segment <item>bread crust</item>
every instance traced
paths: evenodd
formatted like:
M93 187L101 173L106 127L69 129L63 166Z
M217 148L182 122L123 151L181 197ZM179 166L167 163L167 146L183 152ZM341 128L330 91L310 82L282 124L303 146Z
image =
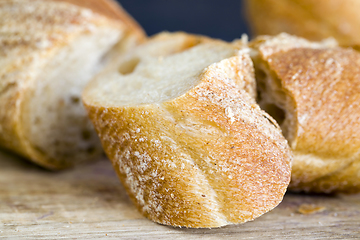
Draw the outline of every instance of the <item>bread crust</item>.
M248 54L243 53L214 64L202 70L195 77L199 80L197 84L185 93L175 98L162 102L147 104L118 106L109 99L95 99L92 93L101 86L101 81L90 84L83 93L83 101L101 139L105 150L133 202L135 203L140 212L153 221L167 225L197 228L210 228L250 221L275 207L282 199L290 178L290 166L291 154L285 140L276 124L269 122L270 117L257 106L249 93L239 87L239 80L249 78L254 82L252 63Z
M127 35L136 36L139 42L144 42L146 39L146 34L141 26L133 19L131 15L126 12L119 4L119 3L113 0L51 0L53 1L66 2L82 7L90 9L96 13L98 13L112 19L119 20L123 23L128 27L127 31Z
M336 0L247 0L244 5L245 11L248 16L248 22L254 35L265 35L263 34L275 35L284 32L304 37L310 40L321 40L329 37L333 37L343 46L360 46L360 35L358 28L360 21L360 17L358 13L360 6L360 1L356 0L344 0L340 1Z
M292 42L293 36L283 35L270 38L257 47L262 60L279 84L279 91L291 100L284 110L292 113L292 136L287 138L294 153L294 159L292 169L292 180L289 189L320 192L356 192L360 190L360 179L357 175L359 162L360 138L358 134L360 127L360 71L358 67L360 63L360 54L352 49L347 49L336 47L330 47L324 44L305 42L302 38ZM286 44L286 37L291 44Z
M0 2L0 29L1 33L0 42L0 120L0 145L18 153L45 167L52 169L60 169L74 165L70 160L59 162L55 159L51 159L33 146L26 135L24 129L28 123L29 119L24 119L23 115L29 110L24 108L24 103L28 102L27 93L32 90L38 76L48 61L62 48L80 36L85 36L95 29L106 29L114 35L120 37L121 33L127 31L128 26L122 22L106 18L89 10L66 3L58 3L50 1L43 1L8 0Z

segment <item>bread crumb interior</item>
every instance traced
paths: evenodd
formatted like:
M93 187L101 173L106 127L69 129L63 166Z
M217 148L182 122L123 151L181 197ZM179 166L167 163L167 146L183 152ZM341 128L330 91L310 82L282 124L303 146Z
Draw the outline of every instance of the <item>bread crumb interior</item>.
M109 106L127 106L158 103L175 98L185 93L198 83L198 75L208 66L225 58L232 57L235 53L234 48L229 44L223 44L207 42L186 48L179 51L174 51L175 47L167 46L172 44L180 45L176 42L172 43L171 42L162 47L161 43L156 43L138 48L134 52L117 63L109 70L105 73L99 76L95 84L87 90L87 95L91 95L92 101L99 101L102 105ZM158 45L158 51L154 51L154 45Z
M28 93L27 99L30 99L23 106L24 111L23 118L25 129L29 141L38 152L48 157L54 161L63 161L63 164L74 164L77 162L85 161L92 156L98 155L101 150L101 144L87 116L81 100L81 93L85 86L92 78L103 67L102 58L116 40L116 35L110 38L105 36L109 36L108 30L101 30L95 34L82 36L68 45L59 50L46 65L39 75L33 90ZM69 161L70 157L74 162Z

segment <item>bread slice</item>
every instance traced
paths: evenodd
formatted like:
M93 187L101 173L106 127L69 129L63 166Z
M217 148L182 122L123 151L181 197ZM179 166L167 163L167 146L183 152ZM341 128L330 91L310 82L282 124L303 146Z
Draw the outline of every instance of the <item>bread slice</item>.
M81 162L96 158L102 151L100 142L83 108L80 97L82 90L87 83L102 67L106 61L105 54L120 40L125 39L128 46L133 45L145 38L141 34L141 29L137 30L121 21L105 17L94 12L90 9L82 8L68 3L36 0L32 1L24 0L6 0L0 2L0 131L0 146L14 151L45 167L52 169L60 169L72 166ZM122 51L120 46L115 51ZM133 31L138 32L136 36Z
M360 33L358 30L360 22L360 16L358 12L360 8L360 1L356 0L266 0L244 0L244 11L247 15L249 25L254 35L261 35L265 34L274 35L285 32L303 37L312 40L320 41L325 38L333 37L343 46L360 46Z
M360 155L360 136L358 132L360 128L360 68L360 54L352 49L339 48L334 40L329 40L322 42L310 42L304 39L284 34L273 37L260 37L254 40L251 45L260 95L260 105L278 121L294 153L294 159L292 169L292 180L289 188L295 190L330 193L335 192L358 192L360 188Z
M220 41L182 33L162 33L155 36L145 44L136 48L132 53L123 57L95 78L86 88L83 94L83 101L90 117L101 139L104 148L128 193L140 212L153 221L167 225L197 228L209 228L245 222L253 219L274 208L282 199L290 179L290 164L291 156L287 143L275 121L258 107L255 101L255 84L251 59L244 49L240 51L233 45Z

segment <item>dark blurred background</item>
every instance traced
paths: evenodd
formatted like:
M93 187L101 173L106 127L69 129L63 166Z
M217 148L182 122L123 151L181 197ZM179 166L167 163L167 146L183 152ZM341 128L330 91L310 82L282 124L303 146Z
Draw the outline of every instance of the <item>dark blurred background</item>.
M241 6L241 0L117 0L140 24L144 28L148 35L152 35L161 31L185 31L191 33L203 34L208 36L225 40L230 41L236 38L240 38L242 33L249 33Z

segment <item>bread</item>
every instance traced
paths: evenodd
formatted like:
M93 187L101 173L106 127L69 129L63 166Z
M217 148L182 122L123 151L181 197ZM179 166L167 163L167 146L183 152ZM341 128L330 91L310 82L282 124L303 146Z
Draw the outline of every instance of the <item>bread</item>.
M126 51L136 45L140 43L144 42L145 38L146 38L146 34L140 25L119 5L117 1L113 0L50 0L52 1L65 2L92 10L94 12L115 20L121 21L126 27L124 31L123 35L126 35L122 39L118 44L117 48L119 48L124 51ZM114 51L118 54L120 52Z
M290 179L290 166L291 156L287 143L274 120L259 108L255 101L255 84L251 59L244 49L240 51L233 45L220 41L182 33L162 33L153 37L145 44L136 48L132 53L120 58L92 81L86 88L83 94L83 101L90 117L101 139L103 146L127 192L141 213L155 222L167 225L196 228L210 228L249 221L274 208L282 199Z
M254 61L260 96L260 105L278 121L294 153L294 159L292 167L292 179L289 188L293 190L311 192L329 193L340 192L359 192L360 188L360 137L358 133L360 129L360 54L354 50L337 47L336 41L330 40L319 42L310 42L304 39L284 34L273 37L262 36L256 39L250 44Z
M16 152L42 166L51 169L62 169L97 157L102 151L100 142L83 108L80 97L83 88L86 84L101 68L106 61L105 54L118 42L125 41L127 46L134 45L144 38L141 29L133 29L132 25L94 13L91 9L82 8L68 3L60 2L33 0L6 0L0 2L0 146ZM115 51L123 51L119 45ZM77 3L86 2L78 0Z
M358 31L360 24L360 16L358 12L360 8L360 0L294 0L245 0L244 9L248 17L248 23L254 35L261 35L266 34L273 35L285 32L303 37L312 40L321 40L329 37L333 37L343 46L360 46L360 32Z

